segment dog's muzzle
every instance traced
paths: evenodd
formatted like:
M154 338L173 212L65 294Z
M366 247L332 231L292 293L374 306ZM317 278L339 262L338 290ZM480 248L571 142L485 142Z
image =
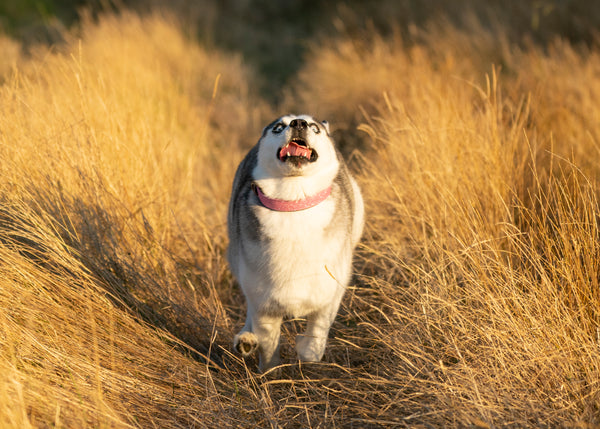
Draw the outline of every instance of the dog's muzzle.
M289 126L291 130L291 137L288 143L278 149L277 158L283 162L289 162L298 167L310 162L314 162L317 160L318 156L317 152L309 146L306 139L307 135L308 123L302 119L295 119L290 122Z

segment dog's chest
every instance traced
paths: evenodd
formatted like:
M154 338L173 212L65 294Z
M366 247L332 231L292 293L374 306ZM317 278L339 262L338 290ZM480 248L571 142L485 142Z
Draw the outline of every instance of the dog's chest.
M329 232L335 221L334 216L335 206L334 201L328 200L314 207L304 210L292 212L280 212L261 207L255 208L255 213L259 221L263 238L263 243L267 244L275 254L270 255L277 258L277 248L284 252L286 248L299 255L303 253L311 253L316 251L333 238Z
M336 293L339 287L335 277L340 269L339 263L344 247L344 236L331 231L335 221L335 201L325 201L318 206L298 212L275 212L262 207L256 207L256 214L260 222L262 235L261 244L262 261L256 266L262 266L261 273L262 281L254 285L256 292L263 296L261 300L267 307L273 303L279 308L285 309L286 313L296 316L307 314L325 302L329 302Z
M304 278L325 273L325 265L331 261L339 251L340 243L340 237L335 232L335 202L330 199L318 205L306 210L294 212L281 212L273 211L263 207L257 207L255 212L261 226L262 245L268 259L269 270L274 280L287 281L297 278Z

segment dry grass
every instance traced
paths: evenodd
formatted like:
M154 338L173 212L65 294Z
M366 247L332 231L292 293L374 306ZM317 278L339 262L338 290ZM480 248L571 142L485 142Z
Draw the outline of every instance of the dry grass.
M227 270L225 212L234 168L273 113L254 91L255 78L238 57L208 50L187 39L170 18L127 14L82 20L81 31L65 34L66 44L23 58L9 38L0 43L0 122L0 427L223 427L530 426L594 427L600 423L600 241L599 220L600 58L597 48L584 50L556 41L546 52L535 46L516 48L503 33L487 33L475 23L469 32L445 23L407 43L399 35L370 37L368 41L341 36L312 52L285 104L291 109L311 111L346 129L341 135L366 199L368 223L356 260L356 276L335 324L323 364L295 364L292 340L299 321L285 326L282 378L263 376L228 351L231 338L244 321L243 297Z

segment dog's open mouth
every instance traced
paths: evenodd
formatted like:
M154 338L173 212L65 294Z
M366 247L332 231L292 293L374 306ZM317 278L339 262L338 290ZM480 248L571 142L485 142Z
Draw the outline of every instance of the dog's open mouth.
M318 155L316 151L308 146L308 144L303 139L297 138L293 138L284 146L279 149L278 154L278 159L283 162L289 161L298 166L309 162L313 162L317 160Z

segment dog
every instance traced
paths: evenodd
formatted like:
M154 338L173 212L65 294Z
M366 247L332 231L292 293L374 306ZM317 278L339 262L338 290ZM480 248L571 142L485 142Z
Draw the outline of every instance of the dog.
M296 337L296 350L301 361L310 362L320 361L324 353L328 334L351 276L353 252L361 237L364 223L364 206L360 190L331 137L328 123L318 121L308 115L285 115L265 127L258 142L247 154L238 167L233 183L228 215L229 244L227 254L229 265L246 298L247 312L244 328L234 337L233 348L245 357L259 351L259 369L264 372L280 364L279 345L280 329L284 317L307 317L305 333Z

